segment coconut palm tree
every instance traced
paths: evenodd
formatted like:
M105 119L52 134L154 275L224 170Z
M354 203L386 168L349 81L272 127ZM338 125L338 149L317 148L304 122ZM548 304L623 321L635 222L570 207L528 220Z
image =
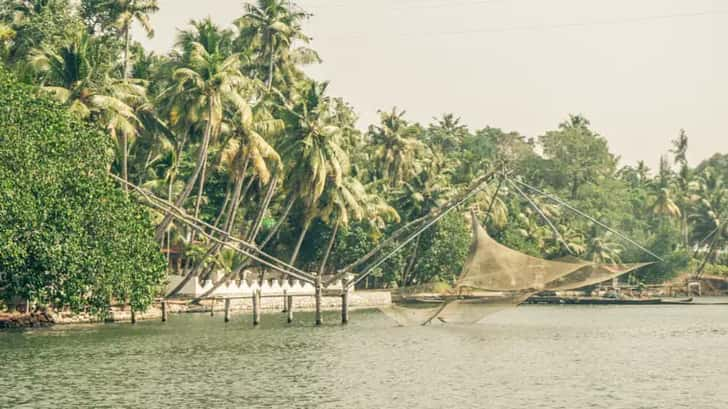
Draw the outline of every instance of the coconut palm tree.
M318 62L319 58L315 51L302 46L294 47L295 43L306 44L310 42L310 38L303 33L301 23L309 17L307 13L292 7L290 2L283 0L258 0L256 4L250 3L245 4L245 15L235 21L240 33L240 48L253 50L257 50L257 59L261 74L259 78L264 81L268 89L272 87L276 71L281 71L297 64L306 64Z
M596 263L605 264L620 264L621 260L620 255L623 249L617 242L613 241L612 237L610 233L599 236L594 236L590 239L587 247L586 258Z
M671 178L672 172L665 156L660 158L660 169L654 189L655 198L651 208L653 214L671 219L681 218L681 211L675 202L673 198L671 182Z
M101 7L109 9L110 14L115 18L114 25L117 29L124 42L124 47L122 67L122 77L125 82L129 79L130 71L130 61L131 27L133 22L139 23L146 33L149 38L153 38L154 32L149 15L159 10L156 0L102 0ZM123 180L128 180L128 166L129 142L126 133L121 133L121 144L122 155L121 172Z
M398 112L395 106L391 112L380 112L380 126L370 126L369 134L375 147L374 156L381 172L380 177L388 181L390 187L394 187L420 172L420 165L418 161L418 154L424 152L425 148L421 142L414 138L415 128L411 127L404 118L405 111Z
M328 182L338 187L342 185L346 171L349 167L349 157L340 145L342 132L333 119L330 109L330 99L325 94L327 83L312 82L307 84L288 109L289 119L286 123L293 124L289 137L282 143L281 152L285 162L291 164L286 174L286 183L295 189L294 195L302 204L304 211L302 228L290 259L290 264L294 264L307 231L316 216L316 208Z
M69 111L83 119L100 121L110 132L112 139L118 142L121 135L125 139L136 137L140 123L133 107L143 104L146 99L144 84L136 80L121 81L113 79L109 74L110 67L104 66L99 57L99 45L94 38L84 32L78 32L57 50L47 46L32 50L29 63L34 70L41 75L41 90L68 107ZM122 154L122 161L126 158Z
M240 55L235 53L229 55L220 45L220 41L210 44L206 47L201 43L195 41L185 45L189 50L189 54L183 56L181 66L175 69L173 75L173 85L163 93L166 98L170 99L170 113L173 126L192 118L182 116L187 109L200 114L200 118L205 124L201 142L199 146L195 168L184 189L175 201L175 206L181 206L189 196L196 183L200 184L200 192L204 189L205 175L203 171L206 166L209 147L219 134L223 123L223 115L226 105L230 106L234 112L242 113L249 110L245 87L249 81L240 71L241 66ZM156 235L159 240L172 218L168 214L157 228Z

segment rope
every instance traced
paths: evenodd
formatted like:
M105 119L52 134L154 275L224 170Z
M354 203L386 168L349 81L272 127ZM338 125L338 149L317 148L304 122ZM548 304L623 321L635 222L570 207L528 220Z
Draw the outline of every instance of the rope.
M187 214L182 210L172 204L117 176L109 173L112 178L130 187L144 197L150 205L169 214L215 242L239 252L264 265L282 273L287 274L305 281L310 282L314 282L314 277L259 249L252 244L238 238L231 236L226 232L201 220ZM200 225L222 235L227 241L215 237L205 231ZM230 245L228 241L247 247L249 251L247 251L242 248ZM256 253L261 256L257 256L251 253ZM277 262L279 265L272 264Z
M379 266L398 252L418 236L454 209L458 207L468 200L480 191L487 185L487 181L483 181L460 200L451 206L443 210L438 216L434 218L410 236L410 237L389 253L381 258L371 266L355 280L347 285L347 289L352 287L368 276Z
M557 237L559 241L563 244L566 250L573 256L574 254L571 250L566 242L558 230L553 224L550 220L543 212L536 203L517 186L512 180L508 179L508 181L515 190L533 207L540 216L548 225Z
M515 182L535 192L540 194L565 207L575 213L587 219L611 232L648 254L660 261L664 262L665 260L620 232L615 230L594 218L579 210L557 197L544 192L524 182L515 179Z

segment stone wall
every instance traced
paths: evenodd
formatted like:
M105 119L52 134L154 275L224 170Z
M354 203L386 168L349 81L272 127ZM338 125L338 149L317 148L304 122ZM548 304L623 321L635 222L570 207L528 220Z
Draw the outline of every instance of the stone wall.
M352 291L349 296L349 305L351 310L389 306L392 301L390 292L385 290ZM216 300L204 300L198 305L191 305L180 302L168 302L168 314L193 313L209 313L212 307L216 314L224 314L224 299L220 298ZM77 314L59 312L52 314L54 322L58 324L65 324L99 322L98 318L88 314ZM261 300L261 312L266 313L282 312L283 307L283 296L264 295ZM293 312L313 311L315 307L315 300L313 296L293 296ZM231 298L231 312L235 313L244 312L252 312L252 296L244 298ZM127 308L113 307L106 321L119 322L129 322L131 318L131 311ZM155 304L144 312L136 312L136 320L160 320L162 315L160 304ZM322 301L322 310L341 310L341 296L323 296Z

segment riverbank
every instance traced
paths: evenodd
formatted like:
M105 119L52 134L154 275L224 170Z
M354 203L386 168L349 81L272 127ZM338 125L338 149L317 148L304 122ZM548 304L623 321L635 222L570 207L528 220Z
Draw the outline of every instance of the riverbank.
M29 314L10 313L6 314L0 313L0 328L28 328L69 324L109 322L131 322L131 311L127 308L113 307L105 319L90 313L74 313L70 311L57 311L33 313ZM222 298L202 301L198 304L189 304L190 299L180 298L168 300L168 314L206 313L224 313L224 302ZM358 290L349 295L349 308L353 310L383 307L391 305L392 299L389 290ZM230 300L230 310L232 314L252 313L252 298L236 298ZM312 296L293 297L293 312L309 312L315 310L315 301ZM269 313L283 311L283 297L262 297L261 304L261 311ZM162 316L161 304L156 303L145 311L135 313L135 320L161 320ZM322 310L341 310L341 296L322 296Z

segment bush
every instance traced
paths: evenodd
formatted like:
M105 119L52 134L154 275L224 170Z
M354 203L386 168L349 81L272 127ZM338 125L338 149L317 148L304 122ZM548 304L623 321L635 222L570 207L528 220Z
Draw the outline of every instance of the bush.
M0 266L5 282L0 284L0 298L19 296L46 305L67 306L75 310L86 308L96 312L106 312L111 302L130 302L135 309L144 309L150 304L164 278L165 264L157 244L153 239L153 226L145 209L129 201L107 176L112 157L112 146L108 136L89 127L66 112L64 108L44 98L38 97L34 89L17 83L14 78L0 68Z

